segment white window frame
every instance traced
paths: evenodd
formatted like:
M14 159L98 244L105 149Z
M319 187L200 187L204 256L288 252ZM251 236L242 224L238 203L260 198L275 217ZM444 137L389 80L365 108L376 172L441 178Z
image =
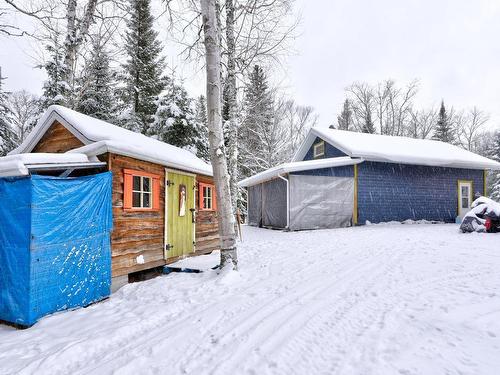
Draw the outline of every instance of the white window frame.
M469 180L459 180L458 183L458 216L463 217L467 212L464 210L469 210L472 204L473 200L473 181ZM467 187L468 192L468 196L466 196L462 193L462 189L463 187ZM463 202L464 198L466 198L468 203L468 207L463 207Z
M148 176L134 175L132 177L132 209L153 209L153 181L152 177ZM140 206L134 206L134 193L140 193ZM140 190L134 190L134 179L139 177L140 181ZM149 206L144 206L144 196L148 193L150 198L149 201ZM144 179L149 179L149 191L144 190Z
M326 142L322 141L315 144L314 143L313 150L313 157L315 158L320 157L325 155L325 143ZM322 150L320 154L318 151L318 148L320 148L321 146Z
M204 185L203 184L202 189L208 189L206 191L207 194L205 194L205 190L202 193L203 200L202 204L203 210L213 210L213 186L208 185ZM208 195L209 190L210 191L210 195Z

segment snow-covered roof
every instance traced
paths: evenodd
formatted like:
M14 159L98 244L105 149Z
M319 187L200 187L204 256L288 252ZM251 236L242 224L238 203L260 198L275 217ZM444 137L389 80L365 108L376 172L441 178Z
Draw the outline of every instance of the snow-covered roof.
M500 170L500 163L444 142L432 140L416 139L404 137L361 133L338 130L328 128L314 127L309 132L305 140L295 155L292 161L298 161L302 160L318 136L350 157L356 157L371 161L420 165L475 169L489 169Z
M68 168L91 167L106 164L90 160L87 155L79 153L66 154L54 153L29 153L27 154L19 154L0 157L0 176L4 177L9 176L24 176L29 174L30 170L37 169L63 169Z
M353 165L363 162L363 159L356 159L349 157L338 157L334 158L331 158L285 163L256 174L243 180L238 183L238 186L242 187L246 187L261 183L278 177L288 173L316 169Z
M55 120L59 122L86 146L70 152L84 153L90 156L110 152L135 158L179 169L211 176L212 172L212 167L192 153L188 151L160 141L125 129L80 113L62 106L54 105L49 107L36 126L23 143L9 154L30 153Z

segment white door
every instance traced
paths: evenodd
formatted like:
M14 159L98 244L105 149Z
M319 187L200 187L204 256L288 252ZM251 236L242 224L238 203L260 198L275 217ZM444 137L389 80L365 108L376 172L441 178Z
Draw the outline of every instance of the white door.
M466 213L470 210L472 202L472 181L458 181L458 214L462 219Z

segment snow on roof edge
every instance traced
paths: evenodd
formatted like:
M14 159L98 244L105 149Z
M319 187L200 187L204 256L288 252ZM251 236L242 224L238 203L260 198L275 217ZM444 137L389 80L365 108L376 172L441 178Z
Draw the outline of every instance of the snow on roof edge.
M294 156L292 160L297 161L301 160L305 155L317 137L323 139L349 156L362 158L368 161L442 167L472 169L483 169L500 170L500 163L469 151L460 148L456 146L434 140L424 139L416 139L405 137L342 131L335 129L316 127L310 129L308 134ZM380 143L380 140L386 140L393 145L397 145L399 139L401 144L405 143L420 146L425 145L430 147L434 152L439 151L447 156L454 153L460 158L440 157L433 157L426 155L414 153L407 153L407 155L403 155L396 152L392 154L387 152L386 145L380 145L381 151L375 150L367 150L361 139L361 138L373 137L374 142ZM348 143L345 139L343 143L337 138L344 137L346 134L352 135L353 141ZM355 147L356 141L365 147L365 150L361 149ZM335 138L335 133L340 136Z
M67 151L67 153L82 153L88 156L97 156L109 152L142 160L162 165L164 166L200 174L207 176L213 176L213 173L211 165L207 164L207 169L196 168L189 166L179 164L162 159L152 154L147 154L147 152L135 150L129 145L124 145L114 141L104 140L96 142L71 150Z
M35 127L22 144L8 154L14 155L31 151L55 120L61 123L85 145L78 149L93 150L92 146L88 148L84 147L103 141L108 142L108 146L115 147L117 153L143 160L152 162L182 170L190 171L213 177L212 166L189 151L141 134L130 131L102 120L91 117L62 106L52 105L46 111L40 119Z
M29 175L29 170L41 167L77 165L96 164L95 162L91 162L87 156L87 155L79 153L70 154L56 153L28 153L26 154L17 154L0 157L0 176L4 177L8 176L12 177Z
M238 183L238 187L246 187L255 185L278 177L283 174L299 171L326 168L346 166L362 163L364 160L360 158L352 158L347 156L345 157L339 157L295 162L285 163L261 172L244 179Z

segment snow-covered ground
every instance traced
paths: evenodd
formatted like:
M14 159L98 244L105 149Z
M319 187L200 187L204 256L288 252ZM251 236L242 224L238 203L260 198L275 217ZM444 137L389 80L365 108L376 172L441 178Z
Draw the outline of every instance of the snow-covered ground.
M0 325L0 374L345 374L499 374L500 364L500 234L459 234L457 225L381 225L344 229L289 233L244 227L244 241L240 247L240 273L228 272L218 275L211 271L198 274L175 273L148 281L126 286L108 300L85 309L58 314L44 319L29 330L19 331ZM195 260L201 267L211 267L214 256Z

